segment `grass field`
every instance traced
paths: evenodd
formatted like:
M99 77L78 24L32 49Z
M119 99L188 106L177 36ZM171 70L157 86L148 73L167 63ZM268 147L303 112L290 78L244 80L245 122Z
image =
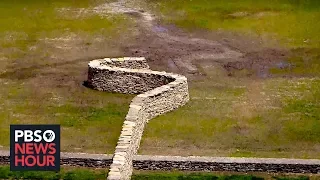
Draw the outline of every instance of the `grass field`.
M275 0L271 1L261 0L256 1L246 0L238 1L230 0L226 1L218 0L176 0L151 0L149 1L158 12L162 14L164 23L174 24L191 32L196 32L203 29L213 32L230 32L259 38L263 40L263 46L270 48L270 41L277 41L280 47L292 51L288 61L293 66L289 68L277 68L269 70L271 74L287 75L291 78L278 77L262 79L243 76L237 76L229 77L221 66L217 64L212 67L205 66L201 69L206 76L199 80L190 82L190 89L191 101L185 106L178 110L159 117L149 122L142 140L141 154L203 155L212 156L240 156L304 158L320 158L320 143L319 139L320 115L320 81L319 77L320 67L320 24L318 20L320 16L320 2L315 0Z
M211 180L265 180L263 179L270 180L313 180L318 176L304 176L280 175L256 174L252 175L225 173L217 173L219 174L210 173L170 172L138 171L133 173L132 179L135 180L184 180L196 180L200 179ZM59 173L53 172L38 172L34 171L24 172L11 172L8 166L0 166L0 179L34 179L41 180L39 179L48 180L57 180L61 179L66 180L101 180L106 178L108 170L103 169L90 169L80 168L64 167Z
M104 16L87 10L106 1L92 0L83 0L79 1L69 0L48 0L44 1L36 0L29 1L19 0L10 1L4 0L0 3L0 81L1 85L0 92L0 147L6 149L9 145L9 125L14 123L21 124L39 123L44 124L62 124L62 151L79 151L112 153L118 138L132 96L96 92L85 87L81 84L86 80L87 68L87 63L94 58L115 55L119 50L111 46L111 40L115 38L121 40L119 29L130 24L124 16L118 15Z
M141 154L167 154L180 155L235 156L274 157L319 158L319 105L320 79L296 79L292 80L282 79L272 79L264 81L246 82L242 80L231 85L230 80L213 84L207 84L208 81L198 82L190 85L191 101L185 106L178 110L159 117L149 122L142 140L142 146L140 150Z

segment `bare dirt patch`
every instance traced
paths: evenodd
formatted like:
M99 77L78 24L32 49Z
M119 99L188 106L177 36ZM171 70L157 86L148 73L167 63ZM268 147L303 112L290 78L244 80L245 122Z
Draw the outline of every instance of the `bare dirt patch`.
M218 64L225 69L229 76L235 76L237 71L241 71L246 70L245 75L263 78L270 77L268 70L272 67L278 67L286 66L285 60L287 57L287 51L276 48L271 49L262 47L261 43L255 39L251 38L246 39L232 34L221 34L218 32L210 32L209 37L207 32L203 33L202 31L186 32L173 25L164 25L153 15L148 12L136 7L129 7L125 2L120 1L113 3L104 5L104 8L108 7L111 8L113 13L125 13L137 22L140 31L136 38L136 42L128 43L122 47L124 52L127 56L143 56L147 58L152 68L171 72L182 73L188 76L201 75L206 74L200 69L208 64ZM258 51L257 44L261 47Z
M232 59L240 57L242 53L231 49L228 47L223 45L216 41L212 41L204 39L198 38L195 36L190 35L171 25L168 26L158 24L151 26L151 29L141 29L140 34L136 39L135 43L127 45L123 47L124 52L129 56L143 56L148 59L151 66L156 69L186 74L201 74L199 70L193 61L206 59L215 60Z
M266 50L255 52L251 52L247 53L236 61L232 62L228 62L223 65L223 66L227 71L229 76L235 76L238 70L239 71L246 70L245 74L243 75L250 76L256 76L262 78L272 77L273 76L269 73L269 69L275 67L281 68L285 68L285 67L290 65L286 63L286 59L288 58L288 51L275 49L264 49Z
M197 32L187 34L173 26L168 26L154 25L152 31L144 30L137 39L137 43L135 44L125 46L124 51L126 55L137 56L144 56L149 60L151 65L156 69L181 73L188 75L205 75L201 71L201 67L211 64L217 64L221 66L225 69L229 76L237 76L239 71L246 71L244 76L251 76L260 78L273 77L269 72L269 68L283 68L287 66L286 60L288 57L289 51L278 48L262 48L258 50L250 48L244 43L241 45L233 44L233 42L223 42L216 40L203 39L197 35L201 32Z
M217 63L226 69L230 76L235 75L234 71L241 71L244 69L248 71L246 75L251 76L264 77L268 77L268 68L282 62L285 57L284 53L277 49L263 49L259 51L254 51L250 48L252 39L245 39L237 37L233 34L219 34L219 32L210 32L209 37L207 32L195 31L192 33L186 32L172 25L163 25L156 16L147 11L141 7L140 1L130 1L120 0L114 2L102 4L92 8L86 9L59 9L61 13L69 12L73 12L74 16L79 17L92 13L104 16L108 16L114 14L124 14L136 21L137 27L140 31L137 35L135 41L127 42L122 47L124 53L128 56L143 56L149 59L151 66L156 69L180 73L187 75L205 75L200 69L204 66L208 63ZM244 12L237 12L229 15L235 17L252 15L250 13Z

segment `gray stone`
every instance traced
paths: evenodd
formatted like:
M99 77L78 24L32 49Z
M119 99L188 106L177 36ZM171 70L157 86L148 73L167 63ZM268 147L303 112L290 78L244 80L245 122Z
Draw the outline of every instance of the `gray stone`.
M118 143L115 152L118 153L114 156L113 163L121 170L115 174L120 173L122 179L130 179L133 170L132 163L133 156L135 155L139 147L144 127L149 120L159 115L173 110L183 105L189 101L187 78L183 76L175 74L150 70L146 60L144 57L125 57L123 58L116 58L101 60L95 60L89 63L88 78L88 85L94 89L102 91L114 92L130 94L140 94L132 100ZM118 157L120 152L123 157ZM111 168L110 173L113 174L113 170Z

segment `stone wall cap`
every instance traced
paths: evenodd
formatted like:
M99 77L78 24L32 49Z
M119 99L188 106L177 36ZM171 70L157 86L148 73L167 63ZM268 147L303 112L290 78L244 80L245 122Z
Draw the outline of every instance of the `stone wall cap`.
M132 104L130 104L129 107L132 108L140 110L140 109L143 107L138 105Z
M113 160L114 165L115 164L124 165L125 164L124 160Z
M134 60L143 61L147 59L144 57L136 57L136 59Z
M145 93L137 95L137 97L145 98L150 97Z
M128 148L128 145L122 146L117 145L116 148L120 148L123 149Z
M90 61L89 64L90 67L100 67L101 63L101 61L99 60L92 60L94 61Z
M137 119L140 118L136 115L134 115L138 113L130 113L132 114L127 114L125 118L127 121L137 121Z
M316 159L298 159L276 158L253 158L231 157L214 157L192 156L185 157L179 156L152 156L140 155L136 155L133 160L142 161L166 161L181 162L179 161L186 162L204 162L225 163L237 163L242 164L240 163L261 164L312 164L310 165L315 164L320 165L320 160Z
M99 160L107 159L111 159L112 157L112 155L108 154L96 154L80 153L73 153L65 152L61 152L61 158L63 159L67 158L71 158L88 159L101 159Z
M134 126L136 125L136 122L126 120L125 122L124 120L124 124Z
M108 62L112 62L111 59L112 58L104 58L104 61Z

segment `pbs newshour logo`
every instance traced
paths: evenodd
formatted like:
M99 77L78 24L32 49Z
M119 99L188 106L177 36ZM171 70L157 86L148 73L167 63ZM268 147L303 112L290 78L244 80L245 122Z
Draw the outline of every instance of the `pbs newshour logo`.
M60 125L10 125L10 169L13 171L60 171Z

